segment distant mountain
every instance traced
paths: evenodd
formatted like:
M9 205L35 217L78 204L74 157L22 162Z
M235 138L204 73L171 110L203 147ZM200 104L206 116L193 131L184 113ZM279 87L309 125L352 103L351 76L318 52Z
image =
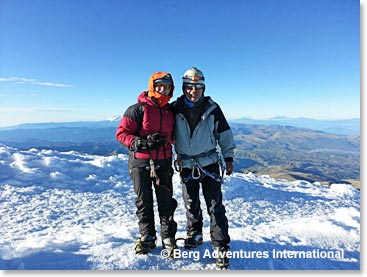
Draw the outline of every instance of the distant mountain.
M51 123L29 124L24 124L0 129L0 141L10 146L17 147L21 149L37 148L42 149L52 149L60 151L69 151L74 150L90 154L103 155L107 155L119 153L127 153L127 150L118 143L115 138L116 129L118 125L118 121L97 121L95 122L73 122Z
M231 120L229 120L229 123L240 123L260 125L271 125L290 126L302 128L305 128L322 131L327 133L345 135L360 135L360 119L358 118L339 120L321 120L299 117L301 118L292 118L281 116L268 119L254 119L247 117ZM0 128L0 131L19 129L40 129L62 127L86 127L93 128L116 127L121 119L121 115L115 115L103 121L86 121L64 122L33 123L29 123Z
M360 135L360 119L358 118L339 120L319 120L307 118L299 117L301 118L292 118L280 116L268 119L254 119L246 117L234 120L230 120L230 122L237 123L241 123L263 125L273 125L290 126L303 128L307 128L315 130L323 131L328 133L346 135Z
M256 174L291 180L306 180L312 182L316 181L326 183L345 182L355 184L359 188L360 170L360 136L347 136L331 134L311 129L277 125L259 125L230 122L234 134L237 147L235 154L235 169L240 172L252 172ZM51 149L61 151L69 151L73 150L89 154L100 155L106 155L127 153L127 149L117 142L115 138L115 133L119 122L119 118L113 121L77 122L26 124L0 129L0 142L10 146L25 150L32 148L45 149Z
M345 136L325 133L325 132L289 126L271 125L272 126L262 125L231 123L237 147L235 154L235 168L244 172L250 172L261 175L266 174L274 178L283 178L289 180L299 180L318 181L326 184L329 183L344 181L359 186L360 172L360 136Z
M86 121L64 122L57 122L35 123L28 123L16 125L8 127L2 127L1 126L0 131L12 130L21 129L38 129L57 128L62 127L85 128L94 128L113 127L117 127L118 124L120 119L116 116L114 116L106 120L100 121Z

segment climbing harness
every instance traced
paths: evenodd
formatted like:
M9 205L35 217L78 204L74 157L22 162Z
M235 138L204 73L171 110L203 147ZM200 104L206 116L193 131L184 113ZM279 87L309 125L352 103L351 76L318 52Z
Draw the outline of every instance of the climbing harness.
M208 152L199 154L200 155L193 156L181 155L182 160L183 159L189 159L194 162L193 163L191 174L185 178L184 177L184 182L186 182L192 180L197 180L202 181L203 178L208 177L212 178L216 181L223 183L224 166L223 163L222 159L219 159L218 164L219 162L221 173L219 175L215 173L213 173L205 169L198 163L198 159L209 155L214 153L218 153L216 149L213 149L209 151ZM175 161L175 167L177 171L176 165L178 165L178 161L177 164Z
M190 175L184 179L185 182L191 180L198 180L202 181L204 177L209 177L213 179L218 182L223 182L223 180L222 176L215 173L213 173L205 169L199 164L196 162L195 162Z

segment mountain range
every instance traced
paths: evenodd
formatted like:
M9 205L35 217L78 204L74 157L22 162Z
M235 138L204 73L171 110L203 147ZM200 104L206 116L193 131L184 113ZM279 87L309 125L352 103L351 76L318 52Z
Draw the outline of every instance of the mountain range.
M231 124L234 135L237 148L235 158L235 167L243 172L251 172L260 175L269 175L274 178L283 178L289 180L307 180L311 182L320 182L325 184L329 184L337 182L344 182L352 184L358 188L360 185L360 136L342 136L304 128L298 128L290 126L268 125L256 125L239 123Z
M322 131L328 133L344 135L360 135L360 119L358 118L335 120L325 120L306 118L301 117L297 118L293 118L280 116L267 119L255 119L247 117L229 120L229 123L241 123L255 125L271 125L290 126L302 128L305 128ZM64 122L33 123L29 123L0 128L0 130L27 129L50 128L63 126L64 127L104 127L116 127L121 117L120 115L115 115L105 120L99 121L86 121Z
M229 121L235 123L240 123L260 125L273 125L290 126L302 128L305 128L322 131L327 133L345 135L360 135L360 119L358 118L335 120L325 120L306 118L302 117L296 118L292 118L281 116L268 119L254 119L247 117L245 117Z
M233 121L229 122L233 131L237 148L235 154L235 167L238 172L250 172L260 175L268 175L275 178L281 178L289 180L304 180L326 184L338 182L350 183L356 187L360 188L360 137L356 135L341 135L329 133L323 131L281 124L275 125L276 122L281 123L290 122L290 119L282 117L258 124ZM51 123L25 124L4 128L0 128L0 143L24 150L32 148L66 151L74 150L84 153L97 155L126 154L127 150L118 143L115 138L115 131L119 121L118 115L111 120L99 121ZM356 127L359 123L359 119L352 119L342 121L328 121L330 126L352 126ZM319 121L305 119L292 122L317 122L322 125Z

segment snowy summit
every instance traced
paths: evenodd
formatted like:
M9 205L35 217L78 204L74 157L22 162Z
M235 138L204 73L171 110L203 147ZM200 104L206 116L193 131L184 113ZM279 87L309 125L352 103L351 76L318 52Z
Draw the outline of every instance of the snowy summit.
M147 255L136 256L132 242L139 235L134 203L135 197L127 169L127 156L123 155L105 157L82 154L74 151L66 152L34 149L23 151L0 144L0 210L1 214L0 259L0 270L43 269L105 270L215 270L210 244L208 215L204 214L204 243L195 249L185 250L179 240L175 259L165 259L162 254L161 241L157 240L159 245ZM360 270L360 191L346 184L333 184L329 187L303 181L290 182L251 174L236 173L230 177L226 177L223 187L223 196L229 222L231 240L230 249L230 270ZM185 215L178 173L174 174L174 196L179 202L175 215L178 226L177 238L185 236ZM159 232L159 219L156 211L156 227ZM205 214L205 204L202 200L202 207Z

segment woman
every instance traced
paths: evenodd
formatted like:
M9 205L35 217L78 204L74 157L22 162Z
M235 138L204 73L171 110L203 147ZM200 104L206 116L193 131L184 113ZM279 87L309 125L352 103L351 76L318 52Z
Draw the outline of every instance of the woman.
M136 205L140 237L135 240L135 250L137 254L146 254L151 249L156 248L156 234L154 218L153 201L153 185L155 192L157 201L161 227L161 235L163 248L167 249L172 255L173 249L177 248L175 241L175 236L177 229L177 225L173 218L174 212L177 206L177 201L173 198L172 181L173 170L172 167L172 151L174 120L174 116L168 106L168 102L173 95L174 87L174 83L171 75L167 72L156 72L151 75L148 85L148 90L141 93L138 97L138 102L127 109L121 120L116 132L116 137L118 141L129 149L129 171L136 195Z

